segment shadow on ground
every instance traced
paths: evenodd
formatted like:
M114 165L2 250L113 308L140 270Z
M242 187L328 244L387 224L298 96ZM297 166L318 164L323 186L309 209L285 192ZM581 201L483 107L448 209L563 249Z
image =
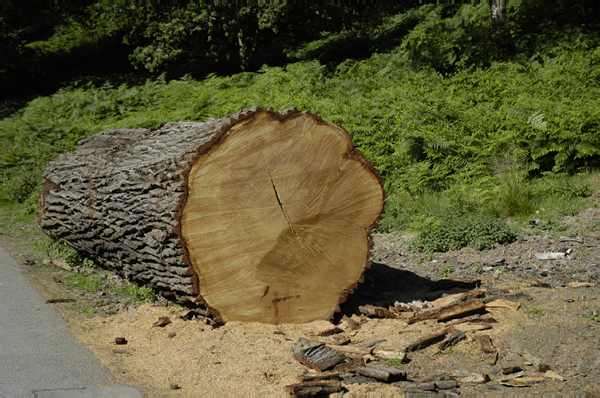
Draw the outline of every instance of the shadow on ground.
M432 301L445 295L469 291L473 289L473 283L469 284L459 280L445 279L434 281L420 276L412 272L394 268L382 263L373 263L372 267L364 273L364 283L359 284L354 294L348 296L347 301L340 305L341 312L335 315L336 320L344 315L360 314L359 306L370 304L387 308L397 301L404 302L412 302L413 300Z

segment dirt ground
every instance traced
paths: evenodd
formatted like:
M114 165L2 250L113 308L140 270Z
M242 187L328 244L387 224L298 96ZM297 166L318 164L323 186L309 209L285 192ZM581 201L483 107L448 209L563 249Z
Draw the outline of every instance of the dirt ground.
M411 252L409 245L410 236L393 234L375 235L374 264L365 274L365 281L341 307L342 311L332 322L338 324L342 316L360 315L359 306L369 304L387 307L397 302L421 308L439 306L465 294L469 289L441 285L435 282L445 278L481 279L479 290L488 297L499 294L519 293L518 310L506 308L486 308L486 312L471 318L494 319L491 329L480 330L481 322L443 323L429 320L408 324L407 319L368 319L356 331L340 333L357 346L380 340L375 348L401 353L411 342L453 324L456 329L464 331L467 338L442 351L437 344L407 354L407 363L397 364L413 382L441 379L459 380L458 388L447 393L568 394L586 396L600 393L600 318L594 318L600 311L600 194L588 198L591 207L575 217L565 217L559 225L546 225L533 220L523 225L523 240L481 252L470 248L432 255ZM331 327L331 323L324 321L301 325L276 325L232 323L214 327L201 318L184 320L187 309L157 301L137 307L121 305L115 315L100 312L88 317L69 309L70 303L53 303L70 322L72 331L110 370L119 382L141 388L147 393L196 395L253 394L286 395L284 386L298 382L298 377L309 369L294 359L291 347L301 336L334 344L334 336L319 337L318 333ZM379 382L344 384L343 395L404 395L404 386ZM538 381L518 388L503 380L502 368L521 366L523 377L536 377ZM476 337L488 334L498 352L497 362L491 366ZM0 236L0 243L19 260L23 260L26 249L8 236ZM34 266L25 266L32 280L48 298L55 296ZM486 374L490 380L484 383L469 383L460 377L470 373ZM570 253L559 259L542 261L535 255L549 252ZM537 368L535 361L541 361L564 380L551 378ZM163 327L152 327L158 318L167 316L172 322ZM127 345L115 345L115 337L125 337Z

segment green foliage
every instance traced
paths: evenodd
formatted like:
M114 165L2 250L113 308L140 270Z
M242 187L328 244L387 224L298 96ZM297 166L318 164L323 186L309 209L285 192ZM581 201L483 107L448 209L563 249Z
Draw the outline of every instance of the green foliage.
M537 306L533 306L531 307L527 307L522 309L522 312L530 316L541 316L544 312L544 311L541 307Z
M154 292L151 288L144 286L139 286L133 283L127 283L127 284L120 286L114 288L121 293L132 297L133 300L136 305L141 305L141 304L154 302L156 300L156 296Z
M66 286L75 287L82 290L92 293L103 289L103 281L100 280L93 277L78 273L67 273L61 280Z
M58 258L66 261L70 265L74 267L78 266L89 267L94 267L96 266L94 262L88 258L84 257L76 250L70 247L63 243L47 238L44 242L44 246L49 256L53 258Z
M395 368L401 368L403 364L401 358L394 358L384 361L384 364L387 366Z
M319 39L303 46L286 44L298 58L327 58L340 43L363 43L369 58L359 61L330 56L335 65L306 61L223 77L212 75L200 81L189 76L171 81L164 74L139 84L79 84L64 88L51 95L37 98L15 114L0 121L0 200L22 203L22 212L35 212L43 171L58 154L73 150L79 140L108 128L154 128L164 121L181 120L201 121L222 117L249 106L310 109L329 121L342 124L353 136L354 142L385 178L389 201L379 231L405 230L412 227L423 235L418 246L430 251L470 245L481 248L511 240L499 216L528 216L542 207L550 214L554 202L566 205L569 213L577 210L577 200L590 192L583 184L573 184L579 174L600 167L600 85L600 35L566 22L545 29L543 19L532 21L518 12L503 32L513 49L501 47L491 34L486 7L467 5L453 9L429 5L399 13L378 13L373 18L353 19L356 9L349 8L328 31L325 17L308 37ZM211 8L169 8L163 19L142 6L113 7L93 4L81 17L72 17L44 40L30 41L26 48L39 53L70 53L82 48L92 48L104 40L125 40L142 67L160 69L193 56L204 60L209 56L191 45L205 46L206 19L224 15L209 16ZM229 23L239 27L243 18L259 15L257 29L266 35L278 34L285 21L293 30L298 17L279 5L257 13L240 9ZM435 232L438 227L465 216L474 223L471 234L482 233L481 239L452 237L461 231ZM216 42L210 51L228 58L221 46ZM239 57L239 42L230 57L228 63ZM545 34L534 39L533 24ZM376 49L393 49L381 54Z
M451 214L425 220L421 223L413 225L419 235L413 243L413 248L420 251L429 252L443 252L451 250L457 250L463 247L470 246L480 250L488 249L497 244L505 244L513 242L516 238L516 234L511 230L504 220L484 215L467 215L459 216ZM447 265L441 272L447 273L451 267Z
M595 315L593 313L589 315L589 319L596 322L600 322L600 315L593 316ZM593 310L598 314L599 308L598 306L594 306Z
M446 264L440 268L440 274L443 276L441 277L448 278L455 270L454 268L450 263Z

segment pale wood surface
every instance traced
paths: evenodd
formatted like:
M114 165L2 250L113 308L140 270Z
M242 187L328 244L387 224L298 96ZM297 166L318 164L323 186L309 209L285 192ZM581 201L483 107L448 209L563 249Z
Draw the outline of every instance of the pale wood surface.
M368 229L381 214L384 199L380 182L358 157L353 157L350 137L343 129L330 123L325 123L306 113L297 113L281 121L275 114L260 112L230 128L222 143L200 157L193 166L189 176L189 195L182 219L182 230L192 262L199 276L202 296L208 305L220 312L224 320L298 323L331 317L339 302L341 292L351 289L364 272L369 249Z

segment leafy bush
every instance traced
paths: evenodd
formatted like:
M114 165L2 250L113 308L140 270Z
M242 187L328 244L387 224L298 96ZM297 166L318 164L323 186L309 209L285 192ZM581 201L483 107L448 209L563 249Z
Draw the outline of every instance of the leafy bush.
M505 244L513 242L516 238L516 234L512 231L504 220L490 216L478 215L467 215L461 216L449 215L447 216L428 220L415 226L418 232L418 237L413 243L413 248L420 251L429 252L443 252L451 250L456 250L468 246L474 247L478 250L490 249L494 244Z

